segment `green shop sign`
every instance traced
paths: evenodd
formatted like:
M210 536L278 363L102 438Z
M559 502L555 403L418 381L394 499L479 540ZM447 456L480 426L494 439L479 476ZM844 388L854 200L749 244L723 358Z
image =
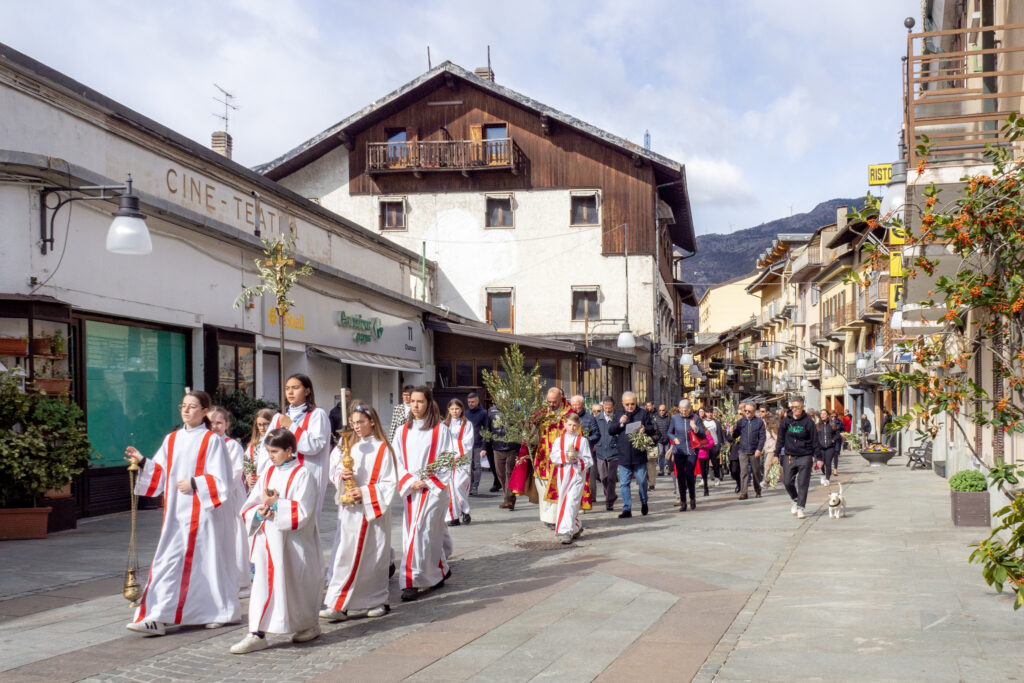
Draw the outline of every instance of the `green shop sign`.
M358 314L354 316L347 315L344 311L340 311L337 315L337 325L354 330L353 338L357 343L362 344L380 340L383 335L384 328L381 318L375 317L371 319L367 319Z

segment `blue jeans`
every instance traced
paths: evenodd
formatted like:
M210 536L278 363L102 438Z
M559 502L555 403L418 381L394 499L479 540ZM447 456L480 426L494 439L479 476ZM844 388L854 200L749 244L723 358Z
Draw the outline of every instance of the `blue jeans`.
M622 511L627 511L631 510L631 497L630 486L631 480L635 477L638 486L641 503L646 504L648 500L647 466L645 462L640 464L630 466L619 464L618 469L618 476L620 487L620 495L623 501Z

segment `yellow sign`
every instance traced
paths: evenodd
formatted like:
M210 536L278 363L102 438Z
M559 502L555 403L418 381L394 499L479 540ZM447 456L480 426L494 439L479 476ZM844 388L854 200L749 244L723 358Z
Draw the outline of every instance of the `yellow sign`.
M290 312L285 314L284 325L286 327L295 329L304 330L304 318L302 314L294 315ZM278 314L276 308L270 308L268 312L268 320L271 325L278 325Z
M902 257L902 253L897 251L889 253L889 271L890 277L903 277L904 275Z
M902 299L904 282L890 282L889 291L889 305L890 311L896 310L899 303Z
M885 185L890 182L892 175L892 163L888 164L878 164L869 166L869 186Z

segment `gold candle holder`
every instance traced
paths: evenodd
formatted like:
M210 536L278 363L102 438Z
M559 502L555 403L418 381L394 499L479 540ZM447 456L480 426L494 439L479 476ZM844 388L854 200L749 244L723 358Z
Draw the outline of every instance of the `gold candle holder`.
M348 427L344 427L341 432L343 456L341 460L341 466L345 469L353 470L354 466L354 460L351 454L351 449L356 440L354 430ZM354 479L346 479L344 482L344 490L338 497L337 502L340 504L350 504L356 502L353 492L359 488Z

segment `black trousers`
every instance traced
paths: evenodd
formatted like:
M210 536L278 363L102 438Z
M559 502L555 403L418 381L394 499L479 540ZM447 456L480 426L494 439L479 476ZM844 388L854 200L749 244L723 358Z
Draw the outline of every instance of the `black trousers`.
M832 446L827 448L823 449L823 473L826 479L831 479L833 472L837 469L839 452L837 446Z
M701 475L703 482L704 495L709 495L709 488L708 484L711 467L711 460L714 458L708 458L699 460L701 469Z
M735 482L738 488L740 484L740 465L738 459L729 459L730 473Z
M696 455L687 456L676 453L674 459L676 470L681 507L685 507L687 502L687 491L693 504L697 503L695 494L696 484L695 470L696 464Z
M811 474L814 464L812 455L804 456L784 456L785 465L785 489L793 501L801 508L805 508Z

